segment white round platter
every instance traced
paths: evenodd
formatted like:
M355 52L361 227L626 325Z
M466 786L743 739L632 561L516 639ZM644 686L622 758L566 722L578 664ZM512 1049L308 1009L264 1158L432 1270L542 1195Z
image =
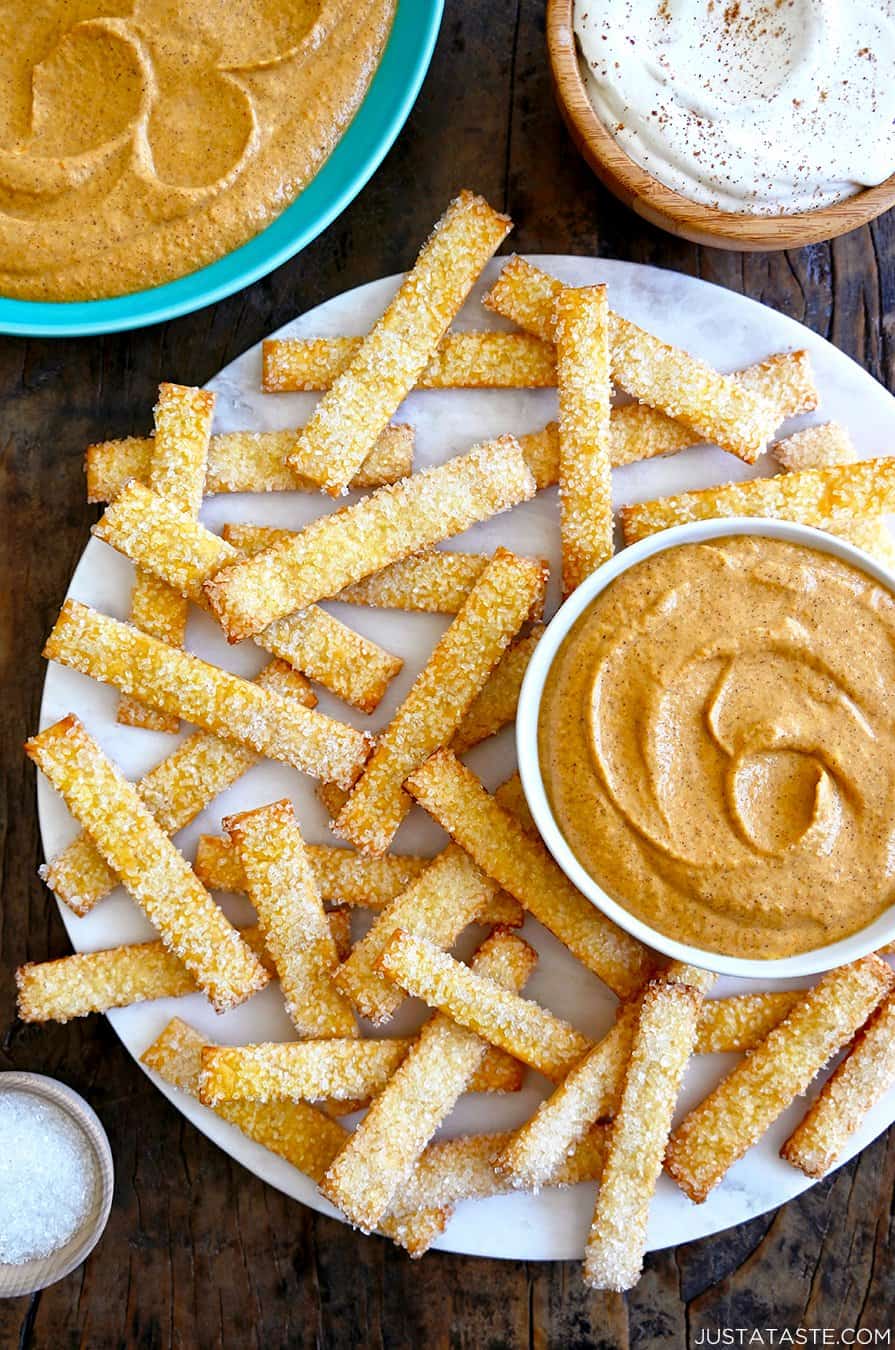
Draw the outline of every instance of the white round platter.
M546 256L534 260L569 284L608 283L611 306L647 329L730 371L780 350L808 348L822 398L818 412L787 424L787 432L814 421L837 419L849 427L861 455L885 453L895 444L895 399L855 363L805 327L751 300L688 276L632 264L580 257ZM581 1256L593 1206L593 1187L581 1185L571 1189L461 1203L437 1246L444 1250L491 1257L558 1260ZM651 1213L648 1247L656 1249L713 1234L784 1203L811 1183L779 1158L777 1151L805 1108L797 1102L734 1168L703 1205L693 1205L666 1176L661 1178ZM555 413L554 391L447 391L415 392L397 414L416 427L416 468L432 465L504 431L522 433L542 427ZM200 995L116 1010L109 1019L128 1050L137 1058L176 1014L225 1044L292 1038L275 986L231 1013L218 1018ZM65 668L49 666L40 715L41 728L74 710L128 777L137 778L173 749L173 738L116 724L117 693ZM333 613L405 659L405 667L374 716L366 719L324 693L321 709L375 729L387 723L447 622L440 618L332 604ZM523 930L542 956L526 992L589 1034L599 1034L610 1025L614 1000L607 990L531 919ZM293 798L307 840L327 842L327 821L309 780L284 765L266 762L254 768L177 837L188 858L200 833L219 832L222 816L285 796ZM260 391L261 345L238 358L209 383L218 396L215 430L294 428L308 417L315 395L263 395ZM752 469L716 448L704 446L615 471L616 504L771 472L767 461ZM321 1213L337 1216L310 1180L192 1100L156 1080L161 1090L201 1130L258 1176ZM499 544L559 562L556 492L552 491L447 543L447 547L490 551ZM317 336L364 333L384 308L400 280L391 276L336 297L283 328L278 335ZM292 493L210 498L201 516L212 529L231 519L297 528L334 506L329 499ZM107 547L92 539L73 575L69 594L123 620L128 614L133 567ZM121 888L81 920L59 906L74 948L87 951L150 938L153 930ZM531 1071L521 1094L464 1097L444 1128L445 1135L512 1128L529 1116L548 1085ZM207 616L192 613L186 642L196 654L248 676L260 668L263 654L250 644L230 648ZM50 858L71 840L77 827L44 779L39 779L38 798L44 851ZM515 767L511 728L466 757L491 789ZM697 1102L733 1063L733 1057L706 1056L691 1062L678 1111ZM417 809L400 830L396 850L435 853L446 837ZM478 302L501 268L498 259L468 302L456 326L470 329L501 326ZM895 1120L895 1091L875 1108L847 1151L849 1157ZM420 1008L407 1007L388 1031L398 1035L419 1021ZM227 914L243 920L251 916L246 901L224 896ZM724 979L716 992L738 992L747 986ZM553 581L550 613L558 599Z

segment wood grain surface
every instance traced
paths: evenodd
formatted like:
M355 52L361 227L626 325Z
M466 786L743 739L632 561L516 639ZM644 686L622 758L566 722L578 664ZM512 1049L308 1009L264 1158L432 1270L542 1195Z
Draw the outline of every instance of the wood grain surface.
M60 342L0 338L0 376L3 504L0 537L0 643L3 665L2 917L0 921L0 1069L30 1069L58 1076L88 1097L109 1130L117 1169L116 1199L106 1236L81 1270L35 1297L0 1302L0 1347L391 1347L436 1348L685 1346L725 1328L888 1328L895 1292L892 1214L895 1130L852 1163L781 1210L723 1235L649 1256L644 1280L628 1298L585 1291L577 1264L504 1263L433 1253L416 1265L382 1239L364 1237L283 1197L232 1162L182 1118L150 1084L100 1017L45 1029L16 1021L12 972L19 962L62 956L69 948L55 905L35 874L40 857L33 773L19 747L35 728L44 673L40 650L97 513L85 504L82 453L90 439L147 432L160 380L200 383L288 318L346 289L404 267L450 196L461 186L473 186L518 223L510 245L520 250L597 254L674 268L746 293L813 327L892 388L895 309L895 220L891 214L847 236L797 252L746 255L702 249L659 233L613 201L578 156L553 104L545 51L543 0L448 0L441 37L422 97L388 159L356 202L304 253L255 286L199 314L131 335Z

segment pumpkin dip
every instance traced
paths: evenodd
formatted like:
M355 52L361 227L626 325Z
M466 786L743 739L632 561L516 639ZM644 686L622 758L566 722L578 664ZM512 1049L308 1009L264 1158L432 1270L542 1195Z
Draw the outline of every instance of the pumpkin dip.
M0 17L0 293L13 297L57 301L114 296L168 281L218 259L256 234L288 206L331 153L368 89L390 31L397 0L197 0L64 0L38 5L31 0L9 0Z
M556 655L545 686L539 722L539 751L545 785L556 821L581 863L607 893L636 916L670 937L719 953L751 958L785 957L844 938L877 918L895 899L895 597L884 587L843 561L801 546L754 536L665 549L620 575L582 615Z

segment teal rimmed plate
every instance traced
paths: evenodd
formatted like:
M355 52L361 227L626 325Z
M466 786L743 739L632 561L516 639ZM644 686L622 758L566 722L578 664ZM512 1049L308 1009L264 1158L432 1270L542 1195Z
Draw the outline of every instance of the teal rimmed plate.
M392 30L380 64L363 103L332 154L292 205L256 236L237 249L204 268L160 286L109 299L52 303L0 298L0 333L24 336L73 337L135 329L181 316L223 299L268 274L311 242L344 210L365 185L392 146L415 101L430 63L442 16L444 0L399 0Z

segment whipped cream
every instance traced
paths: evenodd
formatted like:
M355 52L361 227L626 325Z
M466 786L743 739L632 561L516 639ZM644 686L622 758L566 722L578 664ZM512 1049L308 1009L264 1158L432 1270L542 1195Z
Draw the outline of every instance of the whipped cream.
M660 181L691 200L732 212L779 214L807 211L839 201L887 178L895 167L895 0L605 0L574 0L574 24L589 96L597 115L627 154Z

